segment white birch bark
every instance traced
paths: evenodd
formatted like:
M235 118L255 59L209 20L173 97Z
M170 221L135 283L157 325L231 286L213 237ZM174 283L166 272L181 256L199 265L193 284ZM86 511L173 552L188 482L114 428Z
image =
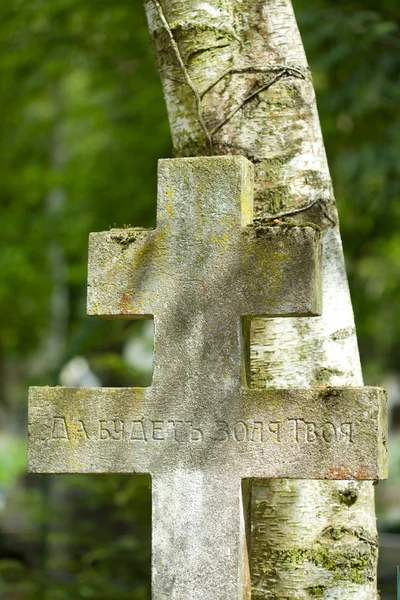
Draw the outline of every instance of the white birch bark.
M251 371L253 387L277 387L327 385L362 385L362 376L333 192L319 122L311 77L290 0L144 0L152 40L163 85L176 156L191 156L209 154L244 154L256 165L256 217L264 219L316 223L324 230L324 311L322 317L311 319L259 319L253 322L251 338ZM377 540L372 483L271 480L256 480L252 486L251 565L253 599L298 599L321 597L328 600L372 600L377 598L376 582Z

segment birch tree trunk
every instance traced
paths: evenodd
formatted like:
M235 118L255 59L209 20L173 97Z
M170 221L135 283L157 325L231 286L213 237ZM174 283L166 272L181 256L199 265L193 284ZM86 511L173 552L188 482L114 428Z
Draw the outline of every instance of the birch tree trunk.
M352 310L345 270L335 203L318 117L312 80L290 0L144 0L153 45L165 95L176 156L243 154L256 166L256 218L277 223L314 221L324 231L324 316L311 319L258 319L253 321L251 335L251 371L253 387L277 387L327 385L363 385ZM318 597L331 600L372 600L378 597L376 587L377 537L372 483L277 480L255 480L252 485L251 500L252 513L251 546L252 599L298 599Z

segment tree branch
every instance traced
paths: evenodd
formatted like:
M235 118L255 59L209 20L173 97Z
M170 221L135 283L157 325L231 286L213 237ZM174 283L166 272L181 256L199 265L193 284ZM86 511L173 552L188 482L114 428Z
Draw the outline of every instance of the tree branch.
M223 127L226 123L230 121L237 112L247 103L262 92L268 89L275 83L285 75L291 75L288 71L287 67L281 67L281 72L276 75L273 79L268 82L264 84L256 90L244 98L242 102L232 109L232 111L217 125L211 130L211 135L213 135ZM301 78L305 79L304 73L301 73ZM296 76L299 77L299 75Z
M202 98L222 80L226 77L231 74L256 73L262 73L269 74L274 71L279 71L284 70L288 72L293 72L293 74L296 74L303 79L306 79L306 75L303 69L296 67L285 66L281 65L277 65L271 64L272 65L261 66L253 65L255 66L239 67L232 67L223 72L219 78L212 83L200 94L201 98Z

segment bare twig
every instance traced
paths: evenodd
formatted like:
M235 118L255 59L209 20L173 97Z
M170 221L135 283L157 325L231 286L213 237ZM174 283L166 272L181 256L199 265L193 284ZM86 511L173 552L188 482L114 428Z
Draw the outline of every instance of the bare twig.
M200 94L201 98L202 98L222 80L226 77L231 74L256 73L263 73L268 74L275 71L283 71L289 73L291 72L296 75L304 79L306 78L304 71L300 68L283 65L268 65L262 66L252 65L244 67L232 67L228 69L221 74L219 78L212 83Z
M263 85L259 88L244 98L242 102L232 109L232 111L218 124L210 131L212 136L223 127L226 123L230 121L237 112L247 103L262 92L269 88L277 81L283 77L287 73L285 68L282 72L277 75L271 80Z
M284 217L291 216L305 211L309 209L316 204L319 200L319 198L317 198L307 205L303 207L296 209L284 212L278 213L277 214L266 217L265 216L265 220L270 221Z
M211 148L213 144L212 141L212 136L205 123L202 114L202 100L199 93L192 80L187 70L178 46L168 22L165 16L161 5L158 0L153 0L159 15L160 19L164 26L168 34L169 38L177 59L182 70L187 84L193 93L196 101L197 113L198 119L205 136L210 147Z

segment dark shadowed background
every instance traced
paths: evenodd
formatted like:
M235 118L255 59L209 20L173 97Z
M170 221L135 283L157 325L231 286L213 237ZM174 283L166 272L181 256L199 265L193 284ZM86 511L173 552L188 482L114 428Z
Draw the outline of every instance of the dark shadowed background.
M127 386L148 384L151 377L152 330L145 324L93 320L85 316L88 233L115 226L152 226L155 220L157 158L171 156L171 143L161 88L150 47L143 8L139 0L2 0L0 4L0 200L1 206L0 315L0 598L19 600L146 600L150 597L150 492L147 478L119 476L26 476L26 418L28 385L80 385ZM343 0L295 0L295 8L315 82L321 120L339 208L344 246L366 383L388 386L391 410L390 480L377 486L381 549L380 585L383 600L395 600L395 565L400 563L400 117L400 6L397 0L350 2Z

